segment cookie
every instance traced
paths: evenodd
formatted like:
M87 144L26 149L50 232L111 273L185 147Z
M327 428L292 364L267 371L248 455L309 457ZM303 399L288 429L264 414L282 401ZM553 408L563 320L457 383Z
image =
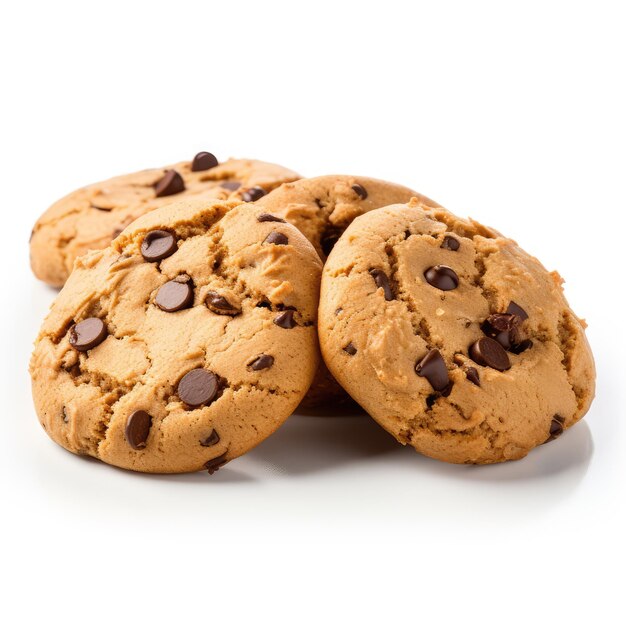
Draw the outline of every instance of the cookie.
M199 152L191 162L183 162L157 169L151 169L117 177L76 190L52 205L35 224L30 241L31 267L36 277L53 286L62 286L70 273L75 259L91 249L101 249L107 246L116 235L136 218L161 206L186 198L240 199L246 202L256 200L282 183L299 179L297 174L278 165L252 160L231 159L221 164L209 152Z
M240 202L195 200L176 203L142 216L118 236L109 247L81 256L41 328L30 363L34 403L41 423L52 439L72 452L93 456L116 466L144 472L188 472L205 468L211 471L244 453L271 434L293 411L309 387L319 361L316 325L321 263L311 244L290 224L262 219L266 211Z
M329 175L285 183L259 200L257 204L266 208L269 212L282 218L296 226L311 241L323 261L327 257L339 237L355 218L371 210L398 203L408 202L412 197L416 197L423 204L435 207L440 206L426 197L406 187L394 183L370 178L341 175Z
M256 202L271 213L284 219L297 227L313 244L321 258L325 259L342 233L355 218L374 209L397 203L407 202L414 196L425 204L435 207L439 206L428 198L406 187L394 183L370 178L341 175L329 175L285 183ZM303 406L311 407L330 402L345 402L350 399L345 392L337 383L322 363L312 386L304 400Z
M534 447L553 439L584 416L594 396L595 376L593 358L584 333L585 323L574 315L563 294L561 277L555 272L550 272L512 240L472 220L461 219L444 210L429 208L413 201L407 205L390 206L356 219L337 243L324 266L318 328L323 357L333 375L362 407L401 443L411 445L420 453L448 462L482 464L522 458Z

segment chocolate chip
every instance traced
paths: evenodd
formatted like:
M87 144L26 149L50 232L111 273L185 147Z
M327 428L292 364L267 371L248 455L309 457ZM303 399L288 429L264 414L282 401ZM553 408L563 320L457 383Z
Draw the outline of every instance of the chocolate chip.
M465 370L466 378L475 385L480 386L480 381L479 374L477 369L473 367L467 367Z
M241 183L237 181L225 181L220 184L220 188L221 187L230 191L234 191L238 190L241 186Z
M193 304L194 295L193 290L193 286L189 277L184 276L180 276L175 279L166 283L160 287L155 298L156 305L162 310L168 312L173 312L188 308Z
M509 314L515 315L520 318L521 321L528 319L528 315L524 309L517 304L515 302L511 301L508 306L506 313Z
M258 216L257 219L258 222L274 222L285 223L287 222L283 219L267 213L263 213Z
M203 151L196 154L192 162L191 169L193 171L204 171L216 167L219 163L216 157L212 154L208 152Z
M372 276L377 287L383 289L384 295L385 300L389 301L394 299L394 298L390 283L388 278L384 271L379 269L371 269L369 272L371 276Z
M564 431L564 425L565 419L557 414L553 416L549 430L549 436L546 443L555 439L561 435Z
M145 448L151 427L152 423L152 416L144 410L136 410L128 417L125 429L125 436L130 446L134 449L139 450Z
M511 367L509 358L503 347L495 340L489 337L483 337L472 344L469 349L469 354L473 361L484 366L488 366L500 371L508 370Z
M365 188L361 185L357 183L353 185L352 184L352 188L355 193L363 200L367 198L368 194Z
M453 237L449 236L445 236L440 248L452 251L458 251L460 247L459 241Z
M266 191L262 187L258 186L253 187L248 189L242 194L242 199L246 202L252 202L258 200L265 195L266 195Z
M294 311L290 309L282 312L274 318L273 322L278 326L285 329L289 329L293 328L297 325L294 319Z
M352 356L356 354L357 353L357 349L353 344L352 342L349 342L343 349L346 353Z
M62 420L64 423L68 423L69 421L69 417L67 413L67 412L65 405L62 409L62 415L61 413Z
M334 247L340 236L340 232L335 230L331 230L325 232L322 236L320 243L324 255L328 256Z
M177 391L180 398L184 403L191 407L197 407L205 404L209 404L217 397L219 390L219 381L217 376L211 371L201 368L197 368L184 375L178 384Z
M84 320L73 326L70 331L69 342L72 347L78 351L85 352L97 346L106 338L108 333L104 322L98 318L92 317Z
M234 316L241 313L241 309L229 302L226 298L215 291L208 291L205 302L208 308L215 313L222 315L229 315Z
M448 372L443 358L437 349L431 349L421 360L416 363L415 370L418 376L425 377L431 385L434 390L442 392L446 390L450 384Z
M481 325L481 330L489 337L494 339L506 350L510 349L512 345L519 341L519 332L518 328L520 319L515 315L497 313L489 316Z
M438 289L445 291L452 290L458 287L459 281L458 276L452 268L444 265L437 265L432 267L431 267L424 272L424 276L429 284Z
M220 469L227 462L226 455L228 453L225 453L217 457L206 462L204 466L208 471L209 474L211 475Z
M170 256L177 250L177 243L175 238L170 232L163 230L154 230L147 233L142 242L141 247L141 254L146 261L153 262L161 260Z
M173 170L167 170L164 175L155 185L155 193L156 197L161 197L173 195L185 191L185 185L182 177L179 173L172 169Z
M214 428L209 435L204 439L200 441L200 445L204 447L210 447L219 443L220 439L219 435Z
M248 364L248 368L253 371L258 371L270 368L274 364L274 359L272 355L261 354Z
M511 346L510 351L515 354L520 354L526 350L532 347L533 343L531 339L526 339L522 341Z
M277 231L273 231L265 238L264 243L279 245L288 245L288 237L282 233Z
M271 303L266 300L261 300L263 301L259 301L255 306L258 308L265 308L270 309L272 308Z

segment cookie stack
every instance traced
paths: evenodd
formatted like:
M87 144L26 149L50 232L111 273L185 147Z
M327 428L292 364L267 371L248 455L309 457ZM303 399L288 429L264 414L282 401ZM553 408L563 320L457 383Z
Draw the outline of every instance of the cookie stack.
M582 320L575 317L563 295L560 278L499 233L472 220L462 220L412 189L370 178L334 175L304 180L286 168L258 161L232 159L220 164L212 154L202 151L191 161L119 177L75 191L52 206L36 223L30 242L34 275L52 285L63 287L42 326L31 361L34 403L42 426L53 440L74 453L93 456L113 465L143 472L188 472L206 468L210 473L254 447L278 428L302 401L311 407L353 399L402 444L409 444L421 453L447 462L482 464L522 458L535 446L555 438L586 414L594 395L595 371Z

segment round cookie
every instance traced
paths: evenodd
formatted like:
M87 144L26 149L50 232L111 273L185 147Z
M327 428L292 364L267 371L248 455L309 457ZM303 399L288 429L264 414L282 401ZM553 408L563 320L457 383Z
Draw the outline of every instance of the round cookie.
M424 204L435 207L440 206L421 194L398 184L371 178L342 175L328 175L285 183L258 201L258 205L293 224L304 234L315 247L322 260L326 259L335 243L353 219L369 211L392 204L407 202L414 196ZM313 383L303 402L304 406L311 407L332 401L345 402L350 399L345 392L337 383L322 363Z
M137 217L171 202L187 198L237 199L247 201L256 200L282 183L298 179L299 175L281 166L254 160L231 159L221 164L209 152L201 152L190 162L183 162L157 169L151 169L117 177L76 190L55 203L40 217L33 229L30 244L31 268L38 278L53 286L62 286L70 273L75 259L91 249L101 249L109 245L112 239Z
M35 407L42 425L53 440L72 452L93 456L113 465L143 472L189 472L205 468L212 472L224 463L245 453L273 432L291 414L308 389L320 360L315 326L322 264L310 243L292 225L268 220L265 210L233 202L193 200L179 202L144 215L123 231L109 247L80 256L70 277L54 303L37 339L30 366Z
M264 207L270 212L281 217L296 226L309 240L314 246L321 258L325 260L338 238L355 218L372 210L394 204L407 202L414 196L423 204L434 207L440 206L426 197L406 187L393 183L372 178L341 175L328 175L285 183L259 200L257 204Z
M492 463L524 457L532 448L558 436L585 415L594 396L595 374L593 359L584 331L585 324L575 316L562 293L562 279L501 234L472 220L461 219L442 209L431 209L415 203L382 208L354 221L334 248L325 265L322 281L318 329L323 356L332 374L372 417L399 441L428 456L454 463Z

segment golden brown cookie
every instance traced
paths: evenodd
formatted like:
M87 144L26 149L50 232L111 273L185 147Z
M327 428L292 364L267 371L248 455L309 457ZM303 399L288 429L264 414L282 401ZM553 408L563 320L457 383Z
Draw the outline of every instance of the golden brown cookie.
M329 175L285 183L256 203L293 224L312 242L321 258L325 259L342 233L355 218L372 210L392 204L407 202L414 196L424 204L435 207L440 206L422 195L406 187L394 183L370 178L341 175ZM311 407L330 402L345 402L350 399L322 363L314 381L302 405Z
M524 457L531 449L558 436L584 416L594 396L595 376L593 358L584 333L585 324L571 310L562 292L562 280L556 272L551 273L513 241L474 221L461 219L444 210L425 207L414 201L407 205L382 208L354 221L333 249L323 270L319 323L319 337L325 362L333 375L362 407L400 442L428 456L455 463L491 463Z
M176 203L142 216L119 235L109 247L81 256L42 326L31 361L34 403L41 423L51 438L71 452L93 456L113 465L144 472L187 472L205 468L211 471L242 454L270 435L293 411L309 387L319 361L315 322L318 302L321 263L313 247L296 228L277 219L269 220L265 211L250 204L198 200Z
M62 286L70 273L75 259L88 251L105 248L118 233L139 216L167 204L186 198L240 199L247 202L257 200L282 183L299 179L298 174L281 166L254 160L232 159L220 164L214 156L207 152L199 152L191 162L183 162L157 169L151 169L114 178L76 190L52 205L35 224L30 241L31 267L38 278L53 286Z

